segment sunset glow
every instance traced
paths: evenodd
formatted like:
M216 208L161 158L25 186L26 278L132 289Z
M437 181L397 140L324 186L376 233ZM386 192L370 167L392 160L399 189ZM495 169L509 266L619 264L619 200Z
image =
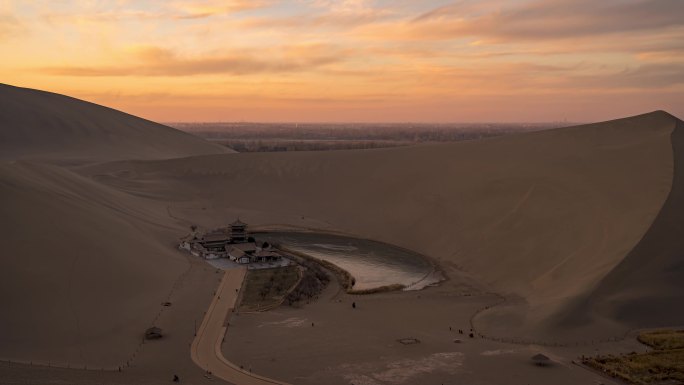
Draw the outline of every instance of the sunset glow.
M0 75L3 83L64 93L158 121L362 121L423 122L603 120L660 109L684 117L684 0L569 0L453 1L325 0L141 1L0 1Z

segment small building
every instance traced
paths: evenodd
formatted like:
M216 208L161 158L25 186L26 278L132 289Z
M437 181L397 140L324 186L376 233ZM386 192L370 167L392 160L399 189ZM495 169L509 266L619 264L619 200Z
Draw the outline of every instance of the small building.
M254 255L255 262L265 263L270 262L274 262L278 261L282 259L281 255L275 252L267 250L262 249L258 251L257 251Z
M241 243L232 245L232 247L238 249L242 251L246 254L251 255L255 254L257 252L257 248L256 244L252 242L247 242L249 243Z
M248 263L250 262L249 257L245 252L239 249L232 245L228 251L228 255L229 259L235 262L240 263ZM247 260L246 261L248 262L241 262L243 261Z

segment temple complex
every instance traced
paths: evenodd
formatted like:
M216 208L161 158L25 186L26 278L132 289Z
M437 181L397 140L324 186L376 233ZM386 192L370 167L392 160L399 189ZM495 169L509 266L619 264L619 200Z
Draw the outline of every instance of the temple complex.
M181 243L180 248L188 250L194 255L207 259L227 258L237 263L243 264L276 262L282 259L282 256L268 244L258 246L248 232L248 225L238 218L227 227L213 230L205 233L199 237L195 235L190 241L185 241Z

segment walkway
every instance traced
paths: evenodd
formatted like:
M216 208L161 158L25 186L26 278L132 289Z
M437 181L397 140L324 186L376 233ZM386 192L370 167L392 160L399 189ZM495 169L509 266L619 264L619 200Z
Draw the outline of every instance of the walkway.
M238 296L238 292L242 285L246 272L245 267L226 270L223 278L193 342L191 348L191 356L193 361L204 370L209 370L215 376L236 385L287 385L287 384L251 373L240 368L226 359L223 355L221 349L222 342L226 332L227 316L233 309Z

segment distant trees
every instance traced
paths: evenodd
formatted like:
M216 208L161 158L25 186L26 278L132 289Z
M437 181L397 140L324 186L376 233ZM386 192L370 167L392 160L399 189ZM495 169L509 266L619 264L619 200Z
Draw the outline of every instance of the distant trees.
M338 124L252 123L176 123L174 127L191 132L206 139L221 143L239 152L274 151L300 151L377 148L424 142L443 142L471 140L520 132L541 130L571 125L566 122L555 122L553 123L523 124L511 123L492 124L488 123L468 124L417 124L413 123L397 124L360 124L342 123Z

